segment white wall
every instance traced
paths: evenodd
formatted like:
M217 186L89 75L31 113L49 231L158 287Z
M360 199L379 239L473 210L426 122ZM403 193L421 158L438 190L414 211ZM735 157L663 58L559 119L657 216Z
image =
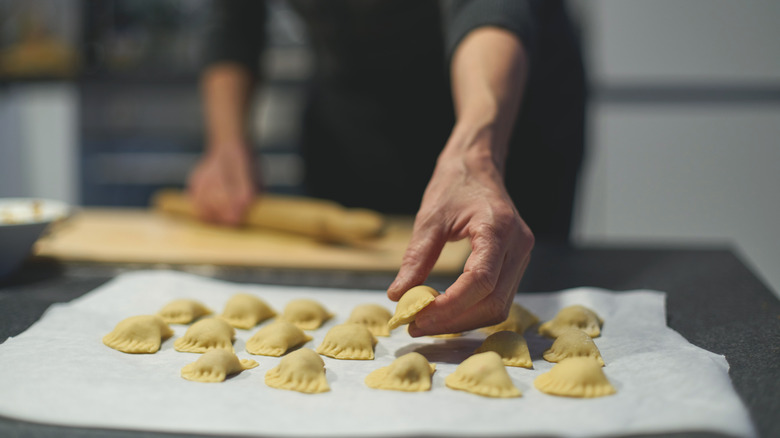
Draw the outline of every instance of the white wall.
M0 197L36 197L60 200L73 204L78 203L78 94L75 85L68 83L56 83L40 84L12 84L3 93L3 101L0 107Z
M683 1L600 0L580 6L586 21L587 46L595 94L590 117L590 157L585 172L575 233L579 242L663 242L726 243L734 245L745 261L778 293L780 282L780 176L780 2L687 0Z

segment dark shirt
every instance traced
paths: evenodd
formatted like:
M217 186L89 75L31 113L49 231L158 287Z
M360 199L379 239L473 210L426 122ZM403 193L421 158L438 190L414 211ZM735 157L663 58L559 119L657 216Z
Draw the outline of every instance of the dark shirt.
M349 206L363 206L393 213L415 213L438 156L452 130L454 118L449 79L449 61L460 39L479 26L498 26L518 35L529 55L529 79L507 159L506 185L521 214L538 237L567 238L569 231L575 182L583 151L585 86L582 62L575 30L561 1L486 0L438 1L426 0L294 0L290 1L305 22L316 61L305 114L302 147L306 167L305 182L309 195L333 199ZM257 73L258 57L264 41L265 10L262 1L216 1L215 22L210 34L209 62L234 61Z

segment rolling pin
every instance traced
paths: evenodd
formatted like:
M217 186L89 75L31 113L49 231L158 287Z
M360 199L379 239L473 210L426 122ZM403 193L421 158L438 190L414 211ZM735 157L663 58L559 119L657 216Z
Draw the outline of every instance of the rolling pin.
M304 235L323 241L337 243L348 243L378 237L384 229L384 220L381 214L368 209L348 209L335 202L305 197L265 194L253 201L248 209L242 222L243 226L264 228ZM153 207L159 211L193 219L198 219L195 207L188 195L180 190L164 189L154 194L152 201Z

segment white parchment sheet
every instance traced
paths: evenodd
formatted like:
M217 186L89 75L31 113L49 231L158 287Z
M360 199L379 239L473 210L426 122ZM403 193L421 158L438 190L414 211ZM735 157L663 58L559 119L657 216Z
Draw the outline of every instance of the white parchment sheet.
M527 331L526 336L534 362L534 370L506 367L523 396L515 399L490 399L447 388L443 379L480 344L485 335L475 332L458 339L410 338L403 327L395 330L390 338L379 338L374 361L343 361L324 357L331 392L311 395L269 388L264 383L264 374L278 363L279 358L249 355L244 349L245 341L258 329L238 330L235 348L240 358L253 358L261 365L220 383L197 383L180 378L181 367L197 359L197 354L175 352L172 344L188 327L174 324L175 336L165 342L158 354L128 355L103 346L101 338L127 316L153 313L173 299L186 297L200 300L219 313L230 296L237 292L255 293L279 312L291 298L313 297L337 315L322 328L311 333L314 339L305 346L316 349L329 328L345 321L355 304L376 303L395 309L383 292L234 284L170 271L142 271L122 275L73 302L52 306L39 321L23 333L0 344L0 415L48 424L209 434L346 436L353 435L442 435L475 436L556 435L573 436L622 435L656 432L706 430L741 436L756 436L748 414L731 385L726 359L694 346L665 325L664 293L651 291L611 292L587 287L555 293L517 295L517 301L546 321L565 305L582 304L594 309L605 321L602 336L594 339L608 365L603 370L618 391L616 395L595 399L571 399L543 394L533 387L533 379L553 366L540 357L552 342ZM369 389L362 382L368 373L413 350L422 353L437 365L431 392L407 393Z

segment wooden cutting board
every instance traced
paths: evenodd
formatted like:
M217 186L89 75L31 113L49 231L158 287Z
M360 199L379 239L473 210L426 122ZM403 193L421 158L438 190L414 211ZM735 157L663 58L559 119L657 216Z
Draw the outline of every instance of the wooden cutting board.
M391 218L382 237L353 246L342 246L323 243L303 236L261 229L230 229L166 215L144 209L84 209L68 220L54 228L50 234L36 244L36 254L63 260L126 263L204 264L285 268L373 271L397 271L402 257L411 235L412 218ZM432 272L439 274L456 274L460 272L470 252L469 241L448 243Z

